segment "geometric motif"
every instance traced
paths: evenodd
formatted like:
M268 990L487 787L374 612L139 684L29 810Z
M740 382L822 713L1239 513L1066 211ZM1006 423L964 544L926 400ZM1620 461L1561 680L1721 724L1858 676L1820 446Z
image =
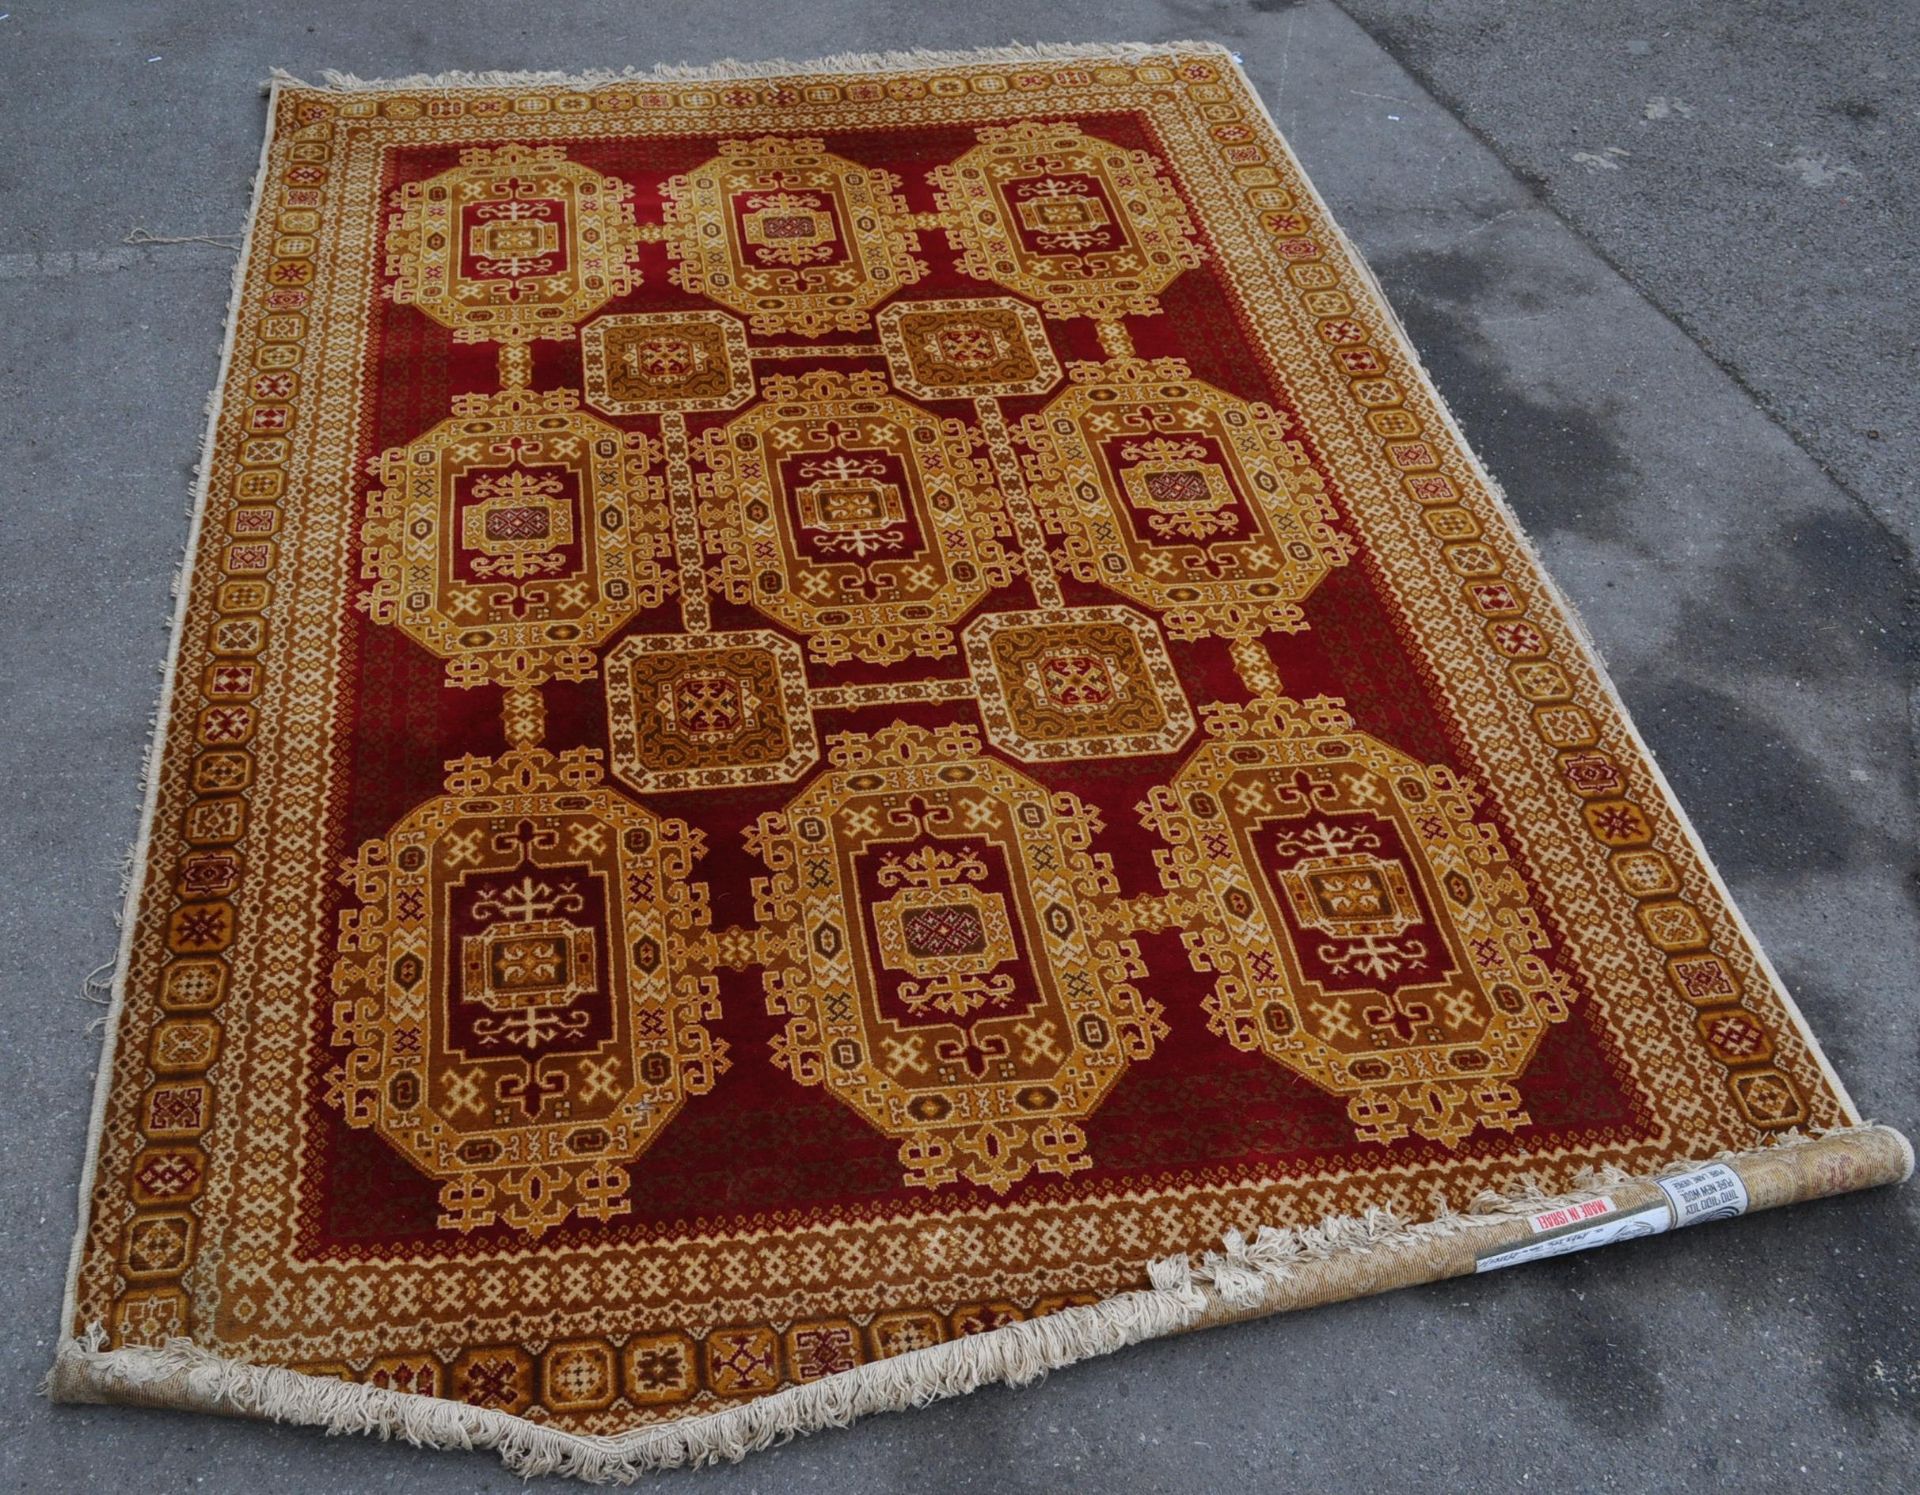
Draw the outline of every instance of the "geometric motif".
M822 140L767 137L722 141L719 156L662 184L668 252L675 261L671 277L683 290L748 314L753 332L818 337L832 330L857 331L869 325L869 307L922 277L917 235L894 173L857 164L825 151Z
M850 734L831 739L831 770L815 779L786 809L762 815L747 841L774 874L758 895L756 913L779 953L764 976L769 1012L788 1021L774 1048L774 1061L803 1085L823 1085L899 1146L906 1184L931 1189L963 1177L1000 1194L1034 1171L1066 1176L1091 1166L1081 1125L1132 1062L1148 1058L1166 1029L1160 1006L1131 983L1144 972L1134 942L1102 936L1099 903L1117 890L1106 856L1090 850L1099 818L1070 794L1054 794L980 752L977 734L961 726L930 732L897 723L872 737Z
M1272 695L1210 717L1205 741L1141 809L1142 820L1170 844L1158 857L1163 884L1194 899L1196 919L1183 936L1195 970L1218 973L1205 1005L1210 1028L1238 1048L1259 1051L1346 1100L1359 1138L1384 1144L1410 1132L1455 1147L1477 1126L1509 1131L1528 1123L1515 1086L1549 1025L1565 1020L1573 999L1571 980L1547 961L1548 945L1528 893L1493 827L1475 818L1476 789L1444 766L1427 767L1354 728L1339 702L1323 698L1301 704Z
M720 1396L740 1396L771 1391L780 1384L779 1339L769 1327L744 1327L718 1331L708 1336L704 1349L708 1385Z
M853 1368L860 1363L859 1329L848 1321L826 1321L795 1324L784 1336L787 1361L794 1380L802 1382L816 1380Z
M1015 757L1029 761L1167 753L1177 750L1193 732L1194 718L1153 620L1127 607L1109 606L1067 610L985 613L968 625L963 635L970 674L977 690L988 741Z
M702 635L637 635L626 638L605 656L605 687L614 773L636 791L645 792L781 783L796 780L818 759L818 744L807 696L805 668L797 645L769 630Z
M613 1402L618 1390L613 1353L609 1346L597 1339L564 1343L550 1347L542 1358L541 1382L547 1404L563 1412L597 1411Z
M892 302L875 319L895 388L915 399L1005 397L1044 394L1058 382L1062 373L1050 346L1041 317L1029 304L1008 297L980 297L945 300Z
M1734 1073L1729 1087L1737 1105L1752 1124L1759 1127L1776 1128L1802 1125L1807 1120L1807 1105L1788 1078L1775 1069L1768 1067Z
M698 1391L694 1344L688 1336L677 1332L636 1335L627 1345L623 1353L627 1396L642 1406L675 1403L689 1399Z
M616 314L596 319L581 332L585 399L591 406L614 415L733 409L753 396L745 330L737 318L719 311L683 311L666 313Z
M195 1227L194 1216L186 1212L151 1213L135 1223L128 1234L123 1265L130 1279L177 1273L191 1258Z
M452 1398L474 1406L516 1415L526 1410L533 1400L533 1365L530 1355L516 1346L475 1347L458 1356L450 1370Z
M1288 442L1281 419L1267 406L1242 401L1193 378L1178 359L1072 364L1069 385L1041 414L1025 419L1018 434L1034 453L1033 501L1047 530L1065 542L1051 557L1062 575L1112 588L1158 612L1172 638L1247 637L1270 629L1294 632L1307 626L1302 603L1331 568L1347 562L1353 542L1333 526L1335 512L1298 442Z
M466 1232L501 1222L537 1237L575 1215L605 1221L628 1211L626 1166L646 1149L689 1096L706 1093L727 1062L701 1023L719 1015L712 978L689 971L686 946L707 924L705 888L689 877L705 838L678 820L661 818L603 787L591 754L520 749L493 763L466 757L448 765L447 795L412 810L386 836L364 843L345 876L361 906L342 912L330 1041L351 1052L328 1076L328 1098L355 1128L373 1127L429 1176L442 1180L440 1226Z
M507 342L569 337L576 321L639 285L631 186L567 161L562 147L510 145L465 149L458 167L400 189L387 238L388 274L396 278L386 292L396 303L412 305L452 330L456 341L494 340Z
M622 432L579 410L577 394L563 389L539 394L511 388L496 395L456 397L452 417L406 445L388 449L373 465L384 488L369 497L362 531L363 565L373 583L360 602L376 623L396 625L445 660L449 684L529 686L551 677L589 679L598 665L592 649L638 610L660 604L676 582L662 562L672 555L662 478L653 475L654 448L642 434Z
M1158 313L1157 292L1203 259L1188 213L1153 154L1125 149L1084 133L1072 123L1027 123L978 129L978 146L931 173L946 230L966 274L1006 286L1038 302L1047 316L1101 318Z
M721 562L715 585L729 602L749 604L774 621L806 636L810 658L829 664L855 657L881 665L916 654L935 658L955 652L950 626L1015 573L1016 560L1001 542L1011 529L987 464L975 455L981 437L961 420L942 420L890 394L877 374L822 372L762 379L762 400L705 440L701 491L710 501L700 517L708 548Z

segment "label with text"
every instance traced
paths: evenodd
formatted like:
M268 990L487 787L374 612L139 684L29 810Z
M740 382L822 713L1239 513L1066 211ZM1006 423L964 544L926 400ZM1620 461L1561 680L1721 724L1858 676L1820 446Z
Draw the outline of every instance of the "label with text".
M1723 1163L1710 1165L1657 1181L1661 1199L1625 1211L1608 1195L1528 1216L1534 1240L1479 1253L1474 1270L1479 1273L1591 1249L1617 1241L1658 1234L1711 1220L1730 1218L1744 1213L1749 1206L1749 1196L1737 1172Z

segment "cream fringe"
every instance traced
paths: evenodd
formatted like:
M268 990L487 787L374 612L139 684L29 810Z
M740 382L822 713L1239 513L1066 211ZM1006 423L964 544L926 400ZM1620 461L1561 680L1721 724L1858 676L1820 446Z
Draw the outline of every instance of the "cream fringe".
M622 83L720 81L816 74L875 73L920 70L948 66L1033 63L1099 59L1130 60L1184 54L1231 55L1225 47L1212 42L1174 41L1162 43L1013 43L997 47L956 50L914 49L864 53L848 52L801 60L775 59L752 61L725 59L703 65L665 64L650 68L597 69L573 73L554 71L452 71L372 80L332 69L321 73L327 89L346 92L529 87L598 87ZM269 81L288 87L317 88L276 67Z
M567 1474L595 1483L630 1482L651 1471L727 1460L868 1414L920 1406L994 1382L1023 1385L1061 1367L1156 1336L1474 1271L1476 1254L1530 1238L1527 1215L1609 1193L1622 1209L1659 1199L1652 1180L1703 1165L1676 1163L1634 1180L1611 1168L1587 1173L1573 1191L1551 1196L1524 1179L1504 1193L1483 1193L1464 1214L1442 1208L1433 1220L1409 1224L1381 1208L1304 1227L1228 1233L1220 1250L1196 1262L1177 1256L1149 1264L1150 1287L862 1366L722 1411L612 1436L577 1435L490 1409L227 1359L181 1338L162 1347L107 1350L101 1328L62 1343L45 1389L55 1400L149 1404L254 1415L341 1432L369 1433L434 1448L496 1448L509 1468L524 1475ZM1718 1157L1741 1174L1754 1209L1902 1179L1913 1172L1913 1147L1893 1129L1869 1124L1812 1137L1788 1136L1772 1147Z

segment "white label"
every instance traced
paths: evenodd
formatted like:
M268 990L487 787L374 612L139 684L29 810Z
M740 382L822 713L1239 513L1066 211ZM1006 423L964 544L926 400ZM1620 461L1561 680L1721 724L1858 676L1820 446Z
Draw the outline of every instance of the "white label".
M1658 1181L1658 1186L1665 1195L1673 1211L1675 1229L1711 1220L1732 1218L1747 1212L1749 1197L1740 1176L1729 1166L1717 1163L1686 1173Z
M1529 1224L1535 1235L1562 1230L1570 1226L1588 1223L1597 1218L1615 1212L1616 1206L1610 1195L1561 1207L1529 1217Z
M1533 1241L1483 1254L1477 1257L1475 1271L1480 1273L1590 1249L1617 1241L1661 1233L1671 1227L1672 1215L1664 1201L1627 1211L1617 1211L1609 1198L1530 1217L1535 1230L1542 1233ZM1579 1219L1559 1227L1541 1226L1538 1222L1562 1216L1581 1216L1581 1212L1596 1204L1605 1204L1606 1210L1582 1217L1595 1223L1579 1223Z
M1491 1251L1476 1257L1476 1273L1591 1249L1617 1241L1653 1235L1707 1221L1744 1214L1750 1201L1740 1176L1725 1164L1714 1164L1657 1182L1663 1199L1623 1212L1608 1195L1534 1215L1528 1219L1536 1240Z

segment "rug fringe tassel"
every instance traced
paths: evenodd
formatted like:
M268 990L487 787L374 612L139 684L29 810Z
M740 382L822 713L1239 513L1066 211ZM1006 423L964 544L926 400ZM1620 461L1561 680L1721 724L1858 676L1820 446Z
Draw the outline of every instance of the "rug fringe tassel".
M552 87L590 88L624 83L726 81L822 73L847 74L894 72L949 66L1098 60L1130 60L1184 54L1228 55L1228 49L1211 42L1175 41L1162 43L1012 43L995 47L955 50L921 49L832 54L808 59L720 60L706 64L665 64L649 68L597 69L571 73L560 71L450 71L368 80L336 69L322 72L324 85L310 84L282 69L273 68L268 83L282 86L348 92L467 88Z
M1228 1233L1217 1253L1153 1261L1144 1289L875 1362L725 1410L613 1436L576 1435L491 1409L223 1358L183 1338L157 1347L106 1348L107 1336L98 1324L62 1344L42 1390L59 1402L131 1402L239 1413L446 1449L494 1448L521 1475L568 1474L593 1483L630 1482L651 1471L728 1460L872 1413L920 1406L994 1382L1024 1385L1054 1370L1152 1337L1475 1271L1475 1256L1530 1237L1529 1215L1611 1194L1622 1209L1659 1198L1656 1180L1719 1161L1739 1172L1754 1210L1902 1180L1914 1170L1914 1149L1898 1131L1871 1123L1812 1136L1789 1134L1770 1147L1671 1165L1633 1179L1616 1169L1590 1171L1571 1192L1550 1195L1525 1176L1504 1191L1484 1193L1461 1212L1437 1206L1434 1218L1411 1224L1380 1208L1303 1227Z

